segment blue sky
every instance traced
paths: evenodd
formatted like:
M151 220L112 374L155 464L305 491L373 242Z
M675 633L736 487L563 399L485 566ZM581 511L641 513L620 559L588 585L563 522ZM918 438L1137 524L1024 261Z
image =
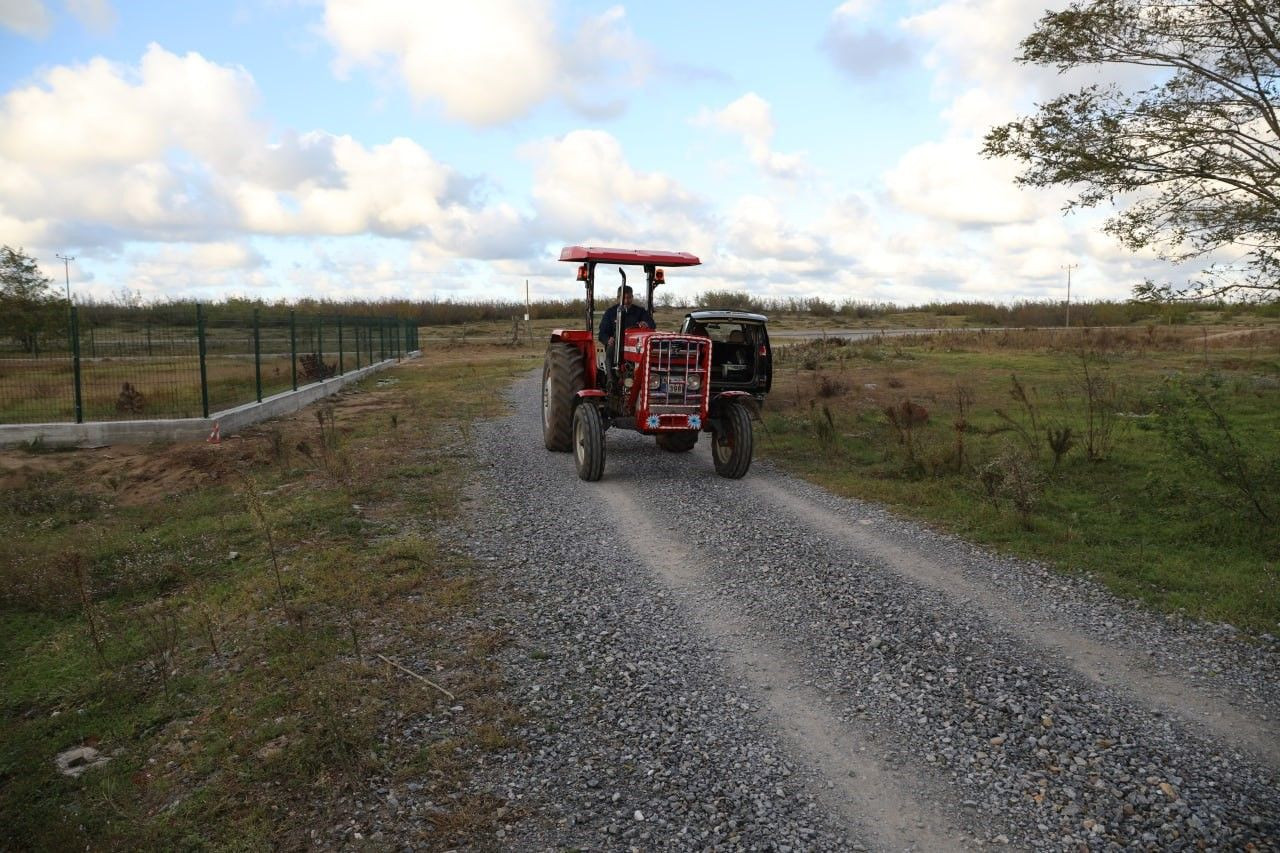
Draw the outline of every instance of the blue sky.
M0 0L0 243L25 247L59 283L64 273L55 253L71 254L74 292L107 300L127 291L147 299L176 297L520 299L527 279L536 299L578 296L571 266L556 263L560 245L591 244L693 251L705 265L668 276L675 296L728 287L768 296L913 303L936 299L1045 300L1065 297L1065 264L1076 264L1072 298L1124 298L1142 278L1180 275L1147 256L1133 257L1097 229L1105 210L1062 216L1064 192L1017 190L1014 165L983 160L977 153L983 133L1059 90L1093 78L1020 67L1011 59L1049 0L911 0L907 2L648 2L634 5L546 0L472 0L468 4L382 0L238 0L174 4L101 0Z

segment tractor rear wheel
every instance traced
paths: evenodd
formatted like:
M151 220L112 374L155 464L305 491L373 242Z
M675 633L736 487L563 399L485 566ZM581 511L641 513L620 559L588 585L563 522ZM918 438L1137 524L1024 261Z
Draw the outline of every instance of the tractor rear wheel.
M552 341L548 347L544 360L544 368L542 378L542 404L544 444L548 450L566 452L572 449L573 397L585 384L585 368L582 351L571 344Z
M743 477L747 472L752 461L753 445L753 437L751 417L746 407L738 403L730 403L725 406L721 419L722 428L713 433L712 452L716 472L725 478L736 479Z
M600 480L603 473L605 455L603 423L598 409L591 403L585 402L578 405L573 415L573 447L578 475L583 481L594 482Z
M681 432L661 433L656 434L656 442L659 448L674 453L681 453L690 451L697 444L699 433L695 429Z

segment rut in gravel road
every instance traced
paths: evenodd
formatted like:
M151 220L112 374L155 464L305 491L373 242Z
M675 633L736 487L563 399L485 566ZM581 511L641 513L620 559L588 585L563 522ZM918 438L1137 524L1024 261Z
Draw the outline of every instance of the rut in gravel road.
M1151 613L1088 582L984 551L862 502L838 498L758 461L743 481L715 477L705 439L689 454L664 453L646 436L610 429L603 481L582 484L569 456L541 448L537 375L514 385L512 416L477 428L478 457L487 461L488 477L477 483L471 550L505 573L513 633L526 637L506 657L509 681L526 686L532 714L526 754L504 755L492 792L560 816L513 830L508 842L624 849L637 837L642 848L697 849L795 845L825 849L958 849L993 842L1024 848L1276 848L1280 825L1276 708L1280 708L1280 644L1244 640L1226 628ZM647 798L643 833L626 824L628 798ZM618 792L605 800L596 789L602 766Z
M1093 638L1039 607L1035 600L1019 600L1014 607L1005 594L960 571L956 564L947 564L917 544L906 544L877 532L871 520L851 528L848 517L829 510L775 481L757 479L748 485L778 510L778 518L790 523L806 525L814 534L845 544L852 558L871 563L981 610L986 617L1025 638L1030 643L1057 654L1082 675L1100 684L1114 684L1138 701L1212 729L1214 735L1260 756L1273 767L1280 767L1280 724L1263 716L1264 708L1251 713L1236 708L1247 699L1210 693L1168 671L1156 671L1142 649L1122 648Z
M651 544L668 539L649 519L650 511L634 500L626 483L617 480L599 485L599 494L614 517L628 519L624 532L630 546L662 582L681 595L696 624L725 654L725 663L734 669L735 680L754 689L756 703L769 712L774 728L786 738L791 748L822 774L825 782L819 794L848 821L866 825L885 849L908 849L915 845L927 850L958 849L966 840L937 808L917 799L909 791L923 787L922 779L913 779L906 784L877 756L873 740L842 725L823 705L823 696L806 683L801 669L782 648L769 641L766 627L744 617L731 603L717 596L707 577L702 556L694 549L670 542L655 550Z

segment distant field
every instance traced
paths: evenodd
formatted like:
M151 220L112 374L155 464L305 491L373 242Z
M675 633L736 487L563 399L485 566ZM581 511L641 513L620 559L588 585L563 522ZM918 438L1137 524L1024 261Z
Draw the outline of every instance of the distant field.
M842 314L828 316L803 313L766 311L772 331L811 331L818 335L827 330L850 329L949 329L990 327L992 323L962 315L919 311L904 311L864 317ZM553 328L581 328L586 318L581 314L550 318L538 317L535 306L531 341L522 323L518 333L511 319L469 322L443 325L424 325L420 327L420 340L436 342L482 341L491 343L516 340L525 346L543 347ZM1218 310L1186 310L1186 306L1180 306L1174 325L1181 327L1199 327L1203 326L1236 328L1280 325L1280 317L1271 316L1271 312L1258 314L1247 311L1229 312ZM696 308L659 308L654 315L659 329L674 330L679 327L684 316ZM1152 306L1148 315L1127 325L1133 328L1168 326L1170 317L1161 315L1159 306ZM596 322L598 326L602 308L597 305Z

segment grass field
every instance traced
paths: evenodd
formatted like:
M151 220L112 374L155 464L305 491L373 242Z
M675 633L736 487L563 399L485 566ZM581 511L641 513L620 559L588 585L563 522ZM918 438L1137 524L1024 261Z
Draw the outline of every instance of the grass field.
M474 348L460 356L443 353L370 378L328 405L253 430L225 443L34 454L0 453L0 534L5 542L0 570L0 849L134 848L175 849L209 844L236 850L310 846L312 827L327 832L335 802L366 793L371 780L420 780L442 806L423 845L441 847L464 841L494 818L490 805L464 793L477 756L505 745L519 712L504 703L488 656L505 639L482 619L487 588L482 574L441 542L435 526L456 511L466 458L466 424L501 407L491 390L538 362L505 349ZM58 774L53 757L81 744L95 747L112 760L75 780ZM384 741L378 732L415 726L427 718L424 739L405 749ZM454 700L386 663L379 653L452 692ZM456 703L465 713L439 714Z
M777 375L757 445L759 452L835 492L877 501L978 542L1071 571L1089 572L1118 592L1166 609L1274 635L1280 628L1280 331L1149 327L1119 331L1005 331L849 344L820 341L779 350Z

